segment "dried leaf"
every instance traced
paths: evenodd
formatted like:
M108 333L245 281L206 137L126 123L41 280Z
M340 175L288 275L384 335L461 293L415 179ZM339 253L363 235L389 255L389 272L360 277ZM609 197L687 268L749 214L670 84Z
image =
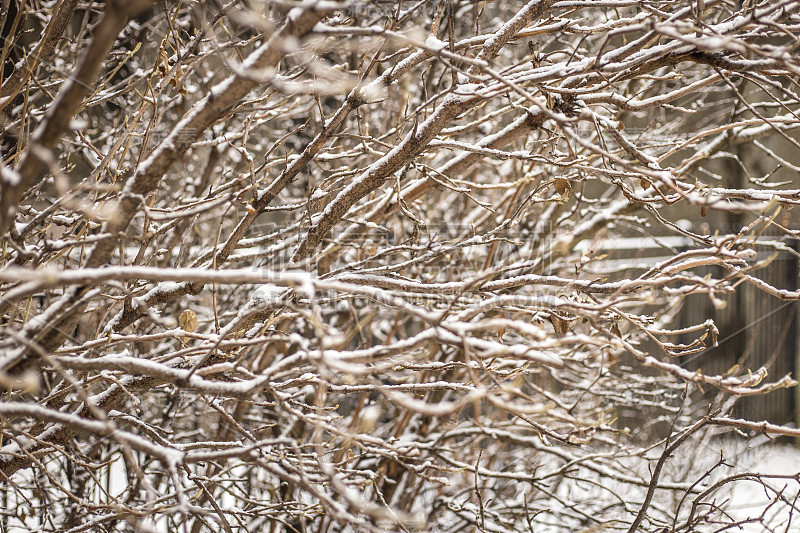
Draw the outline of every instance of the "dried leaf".
M563 196L567 194L571 189L571 184L567 179L563 178L556 178L554 181L554 186L556 190L559 194Z
M722 376L724 378L728 377L738 372L740 368L740 364L735 364L735 365L725 372Z
M162 48L159 53L159 56L157 66L159 73L162 77L166 75L169 71L169 64L168 57L166 51Z
M550 313L550 320L557 334L563 334L567 332L569 328L569 324L567 320L563 319L554 313Z
M531 61L534 68L540 67L541 63L541 56L539 52L538 45L534 46L533 41L528 41L528 48L530 52L531 56Z
M498 340L501 340L506 331L506 327L501 327L498 331ZM501 312L499 316L503 319L506 319L506 314Z
M185 331L190 332L195 332L198 326L198 319L194 311L187 309L180 314L178 318L178 323L179 327Z
M176 68L174 77L169 82L182 94L186 95L188 92L184 86L184 73L182 68L179 64Z

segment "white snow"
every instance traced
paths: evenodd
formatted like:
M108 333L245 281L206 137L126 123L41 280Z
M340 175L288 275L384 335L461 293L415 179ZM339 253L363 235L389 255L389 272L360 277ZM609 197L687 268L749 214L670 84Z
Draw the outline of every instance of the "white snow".
M21 177L19 173L12 169L0 164L0 181L4 182L8 187L14 187L19 185L21 181Z
M259 304L267 305L271 303L274 303L279 300L281 295L285 289L277 286L270 283L266 283L255 289L251 295L250 299L252 303L256 305Z
M786 504L773 505L768 513L764 511L780 492L785 502L795 501L800 487L798 480L800 473L800 450L791 445L766 443L761 445L749 445L742 440L726 440L707 447L708 465L694 465L698 472L705 466L710 467L718 460L721 453L731 467L721 467L707 484L726 478L730 480L717 495L716 500L721 503L726 496L730 500L725 509L735 521L743 521L756 518L764 514L765 525L757 522L743 524L737 531L748 533L760 533L765 531L764 525L770 526L772 531L797 531L800 526L796 511L792 517L791 508ZM769 477L761 479L772 489L768 492L763 485L752 478L732 479L735 475L751 472Z
M442 50L447 47L447 43L443 42L433 35L428 35L428 36L425 42L425 46L432 49L437 50Z

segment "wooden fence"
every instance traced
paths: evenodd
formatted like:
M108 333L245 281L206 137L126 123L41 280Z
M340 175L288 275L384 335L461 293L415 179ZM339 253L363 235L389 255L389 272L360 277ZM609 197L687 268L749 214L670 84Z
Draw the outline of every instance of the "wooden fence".
M800 363L798 359L798 301L782 301L747 283L742 283L734 293L722 298L726 305L721 308L715 307L706 295L690 295L685 301L677 322L681 327L699 323L708 318L713 319L720 332L717 346L708 348L703 352L682 357L682 363L688 368L716 374L724 373L738 364L741 372L765 366L769 373L768 379L777 379L787 373L798 379ZM775 423L794 423L800 426L800 398L795 388L786 388L764 395L741 398L736 405L734 415L752 420L765 420ZM782 289L798 290L798 257L790 253L782 252L768 266L754 272L754 276ZM718 267L709 267L704 270L698 269L694 272L700 276L710 273L716 276L722 275Z
M715 348L708 343L702 352L682 356L679 361L687 368L710 374L725 374L739 364L738 375L765 366L768 370L768 380L776 380L788 373L800 380L799 302L795 301L783 301L743 281L732 294L718 296L726 305L717 308L706 294L691 295L686 298L672 325L674 329L700 324L711 318L719 329L718 344ZM660 246L651 238L631 238L610 240L601 244L608 257L602 263L610 277L638 275L642 270L666 259L670 253L665 250L664 245L675 250L688 249L688 241L679 237L659 238ZM741 398L735 406L733 415L755 421L765 420L779 424L793 423L800 427L800 396L794 387L780 390L768 394ZM763 280L780 289L796 290L800 289L798 255L783 250L768 266L751 272L753 276ZM692 268L693 273L700 276L710 274L717 278L730 274L719 267ZM697 332L668 339L683 344L689 344L698 337ZM711 387L697 394L710 400L717 391ZM759 260L768 258L775 250L765 248L759 254ZM658 356L659 347L649 342L645 349ZM796 251L800 250L800 241L783 241Z

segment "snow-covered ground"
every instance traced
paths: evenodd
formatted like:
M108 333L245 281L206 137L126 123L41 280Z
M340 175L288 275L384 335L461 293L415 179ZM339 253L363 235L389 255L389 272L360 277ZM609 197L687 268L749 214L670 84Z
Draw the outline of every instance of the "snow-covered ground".
M727 441L723 447L724 451L738 460L727 460L733 466L713 477L733 479L719 494L727 496L730 500L728 511L738 522L750 519L755 522L743 524L741 531L751 532L763 532L765 524L775 531L800 531L800 516L798 494L800 486L800 448L787 444L765 444L755 447L748 447L745 442ZM748 474L758 474L760 478L748 476L736 479L736 475ZM763 524L758 521L763 515Z

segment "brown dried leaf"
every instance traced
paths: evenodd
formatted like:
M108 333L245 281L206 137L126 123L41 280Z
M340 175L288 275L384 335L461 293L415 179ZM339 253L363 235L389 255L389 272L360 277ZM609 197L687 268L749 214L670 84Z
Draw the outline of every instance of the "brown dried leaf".
M182 94L186 95L188 93L184 87L184 73L182 67L178 65L175 71L175 76L170 80L170 84L178 90Z
M187 309L180 314L178 318L178 323L179 327L185 331L190 332L195 332L198 326L198 319L194 311Z
M162 77L166 75L169 71L169 66L168 57L166 51L162 48L159 53L159 56L157 66L159 73Z
M559 194L563 196L567 194L570 189L571 191L571 184L567 179L563 178L556 178L554 181L554 186L556 190Z
M567 320L563 319L554 313L550 312L550 320L557 334L563 334L567 332L569 328L569 324Z

